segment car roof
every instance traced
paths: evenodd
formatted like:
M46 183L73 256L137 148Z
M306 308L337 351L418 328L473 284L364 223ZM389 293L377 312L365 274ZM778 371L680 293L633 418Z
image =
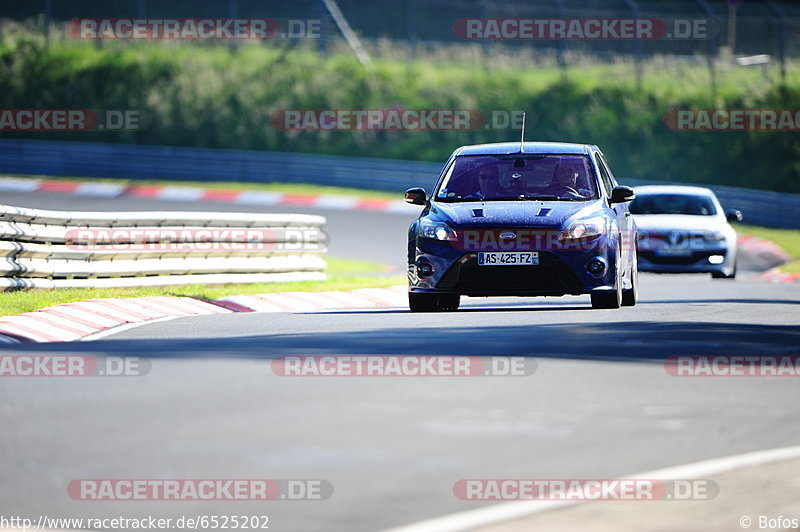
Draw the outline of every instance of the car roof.
M677 185L647 185L634 187L635 193L643 195L652 194L673 194L694 195L715 196L712 190L705 187Z
M523 153L530 154L559 154L582 155L588 154L590 150L593 146L582 144L554 142L523 142ZM505 142L503 143L495 143L463 146L456 150L455 155L459 156L464 155L495 155L516 154L520 153L520 142Z

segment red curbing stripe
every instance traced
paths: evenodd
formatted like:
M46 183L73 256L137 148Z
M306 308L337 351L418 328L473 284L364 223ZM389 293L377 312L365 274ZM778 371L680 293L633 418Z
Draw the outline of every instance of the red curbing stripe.
M358 200L354 206L354 209L361 210L365 210L382 211L388 209L391 202L390 200L383 200L362 198Z
M194 298L186 296L174 296L170 298L172 304L185 309L189 312L196 314L228 314L230 310L210 303L203 299Z
M149 301L144 298L131 298L126 300L132 303L134 303L150 310L164 315L179 316L187 316L186 312L181 310L177 310L173 307L169 305L164 305L159 302ZM156 317L149 317L144 320L157 319Z
M271 296L278 295L283 295L280 293L271 293L267 294L255 294L250 296L263 301L269 304L277 307L287 312L294 312L297 310L295 308L289 305L274 300Z
M249 192L256 192L255 189L234 190L230 189L200 189L201 193L198 199L205 201L236 202L242 194ZM324 195L318 194L287 194L277 193L280 198L276 203L282 205L314 207ZM152 199L160 199L161 192L168 186L160 185L131 185L124 188L120 196L131 196ZM53 192L75 193L79 186L91 183L95 181L76 182L68 181L46 180L40 183L38 190ZM386 211L390 209L393 202L385 199L358 198L348 210ZM750 235L739 235L740 244Z
M0 327L6 324L9 326L24 332L28 334L33 335L33 337L40 337L52 342L59 342L64 340L40 331L31 329L25 325L17 323L16 321L0 321Z
M313 206L319 198L319 195L311 195L289 194L284 194L280 200L278 204L285 205L296 205Z
M43 311L68 320L73 321L81 325L94 328L98 330L103 330L105 327L101 327L96 323L90 322L66 312L61 311L56 307L52 307ZM116 318L98 313L94 313L118 324L126 323ZM92 312L77 306L73 308L88 314Z
M0 319L0 341L7 338L22 342L56 342L75 341L100 331L111 329L121 323L145 323L151 320L166 317L175 317L195 315L210 315L229 312L256 312L256 309L231 301L210 301L192 298L175 298L164 296L153 296L138 298L110 299L98 299L69 303L32 312ZM363 304L346 300L348 296L383 307L390 306L383 298L379 288L374 296L358 290L347 292L295 293L291 292L245 296L259 299L271 308L281 309L285 312L311 312L333 308L359 308ZM108 325L100 325L91 321L91 315L103 318ZM82 313L78 317L69 313L70 307ZM302 307L316 307L311 309Z
M54 320L48 319L47 312L35 311L21 315L42 322L51 328L60 329L76 335L82 337L88 334L92 334L69 326L68 324L63 324ZM94 332L97 331L96 327Z
M109 299L94 299L87 302L99 303L97 304L108 306L110 309L120 313L128 315L139 321L146 321L155 318L139 311L131 308L123 303L121 304L118 302L127 301L131 301L128 299L113 300ZM129 323L133 323L130 320Z
M166 307L182 313L182 315L200 315L224 313L221 308L214 306L210 308L206 308L205 302L191 298L184 298L165 296L149 296L142 298L135 298L138 300L146 300L157 305L163 305Z
M165 187L160 186L136 185L127 187L123 193L123 195L130 195L138 197L151 198L156 198Z
M777 269L773 269L759 275L758 278L765 281L775 283L789 283L800 282L800 273L787 273L781 272Z
M200 199L203 200L230 202L236 201L243 191L234 190L205 189Z
M65 307L73 306L77 309L90 314L95 314L120 324L132 323L132 321L127 318L121 318L115 315L109 314L107 310L103 308L103 304L97 304L98 300L91 300L87 301L64 304L59 306L67 306ZM126 314L117 309L112 309L117 314ZM101 310L96 309L95 307L101 307ZM102 311L106 310L106 312Z
M74 192L78 187L82 183L78 182L50 180L46 180L41 182L39 188L40 191L57 192Z
M230 310L234 312L254 312L254 309L245 306L231 301L224 301L220 300L218 301L214 301L202 300L207 303L221 307Z
M191 312L185 308L168 300L162 296L149 296L147 297L135 298L133 299L139 302L144 302L156 307L156 309L163 307L164 309L179 313L179 315L196 315L196 312Z

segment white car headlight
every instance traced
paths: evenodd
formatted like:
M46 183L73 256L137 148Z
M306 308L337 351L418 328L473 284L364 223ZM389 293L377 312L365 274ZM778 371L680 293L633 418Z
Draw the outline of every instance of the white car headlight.
M606 232L606 221L600 217L596 217L574 221L567 228L563 230L559 237L561 241L582 239L600 236Z
M421 219L419 226L419 235L426 238L443 241L458 241L457 233L444 222L435 222L425 219Z
M717 242L725 240L725 236L723 232L719 231L705 231L704 235L704 239L709 242Z

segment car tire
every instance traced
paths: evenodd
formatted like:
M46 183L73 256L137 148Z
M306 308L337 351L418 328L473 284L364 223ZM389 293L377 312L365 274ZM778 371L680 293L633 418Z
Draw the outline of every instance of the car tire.
M737 265L735 262L731 273L727 274L723 272L712 272L711 274L712 278L717 279L735 279L737 272Z
M638 299L638 261L635 253L634 254L630 272L631 288L622 290L621 306L635 306Z
M614 290L606 290L594 292L591 293L591 298L592 308L597 309L618 309L622 304L622 296L623 292L621 279L617 275L616 286Z
M460 295L456 294L439 294L417 293L409 292L409 307L412 312L426 312L449 311L454 311L458 309L460 304Z
M411 312L434 312L438 310L438 302L439 296L436 294L418 293L408 292L409 306Z
M592 292L590 296L591 300L592 308L597 309L618 309L622 304L623 295L622 284L622 280L619 274L619 268L621 261L620 254L617 253L615 270L617 270L615 288L614 290L607 290Z
M607 291L597 292L591 294L591 298L592 308L597 309L619 309L622 303L621 290L609 290Z

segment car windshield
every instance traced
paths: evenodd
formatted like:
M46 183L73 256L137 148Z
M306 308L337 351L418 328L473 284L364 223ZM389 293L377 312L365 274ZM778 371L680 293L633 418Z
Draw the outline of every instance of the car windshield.
M630 209L631 213L639 215L664 214L706 216L710 216L715 215L717 211L711 198L707 196L683 194L647 194L638 196L631 204Z
M588 157L580 155L485 155L481 156L458 156L450 167L436 194L438 201L472 201L495 200L539 199L566 201L584 201L598 198L595 174Z

